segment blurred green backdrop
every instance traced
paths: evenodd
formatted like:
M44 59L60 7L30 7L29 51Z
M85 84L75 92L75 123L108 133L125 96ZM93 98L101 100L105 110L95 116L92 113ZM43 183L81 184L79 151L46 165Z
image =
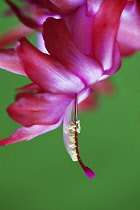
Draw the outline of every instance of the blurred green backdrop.
M45 134L34 139L28 142L22 142L0 148L0 209L7 210L39 210L61 210L65 209L70 210L93 210L111 210L140 209L140 151L140 94L140 54L136 54L134 57L123 59L123 65L120 71L110 78L116 87L116 92L112 97L100 96L100 108L95 111L78 114L81 121L82 131L79 137L80 151L84 162L94 170L97 176L93 179L89 179L85 177L78 163L72 162L63 145L62 128L56 130ZM8 105L13 102L16 88L29 83L28 79L24 77L0 70L0 126L1 130L0 135L0 139L10 136L13 131L19 126L8 117L5 110ZM15 17L6 18L0 16L0 32L1 34L14 24L19 23ZM0 10L1 14L7 7L3 0L0 3Z

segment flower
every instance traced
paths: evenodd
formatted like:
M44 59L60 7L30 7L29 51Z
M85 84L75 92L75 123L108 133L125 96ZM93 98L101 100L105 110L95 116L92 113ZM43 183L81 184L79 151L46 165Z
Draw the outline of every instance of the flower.
M67 48L65 48L65 59L60 62L51 55L44 54L38 50L24 38L21 38L20 43L16 44L15 49L1 50L0 66L5 69L12 72L28 76L35 84L22 88L22 90L27 90L27 92L17 96L16 102L8 107L8 112L9 114L15 121L24 126L14 132L11 137L1 140L0 145L4 145L24 140L28 140L47 131L52 130L59 126L62 122L62 120L69 121L69 118L67 113L65 113L70 104L77 99L77 94L80 99L81 100L91 92L89 87L87 86L94 83L102 76L103 72L102 66L94 59L81 53L74 43L72 41L63 19L57 20L50 18L44 24L44 33L48 30L47 35L44 34L45 43L47 44L52 36L53 30L57 27L57 43L61 39L67 44ZM65 40L58 34L63 31L65 35ZM69 145L68 137L64 144ZM29 90L33 91L37 90L37 93L29 92ZM88 170L82 164L84 171ZM69 152L73 150L73 148L69 148ZM81 160L79 155L79 161L82 165ZM69 133L65 136L70 136ZM70 111L69 115L71 115Z
M15 103L14 103L8 107L8 114L17 122L23 126L15 131L11 136L0 141L0 145L4 145L14 143L19 141L28 140L36 136L56 128L63 122L64 128L64 143L69 154L74 161L78 160L84 171L85 175L91 178L95 176L94 172L83 164L79 153L78 144L78 134L80 131L80 124L78 118L78 103L86 98L92 91L90 86L116 72L120 68L121 60L117 42L116 41L116 34L118 29L121 13L127 1L118 0L116 10L116 2L109 0L103 1L94 18L90 40L90 45L88 45L88 50L90 49L92 53L86 54L76 46L77 42L73 42L72 38L65 23L64 19L60 19L48 18L43 25L43 35L46 48L50 54L46 54L41 52L28 42L26 38L21 38L14 49L0 50L0 67L12 72L28 76L33 83L33 84L19 89L24 92L17 95ZM74 108L74 122L71 122L71 115L73 106ZM110 18L110 15L114 15L113 22ZM83 42L87 41L84 37ZM76 29L78 35L79 30Z
M21 12L25 10L29 13L29 12L39 20L37 22L43 23L44 19L48 17L49 14L54 16L55 18L56 12L53 14L50 5L49 1L26 0L27 4L28 2L28 7L21 8ZM79 106L80 110L89 110L97 108L98 98L101 92L106 92L106 85L111 85L111 81L107 80L107 81L102 80L104 81L97 82L95 86L94 84L92 88L94 92L93 94L92 94L82 102ZM17 38L22 36L26 36L34 32L34 29L32 29L22 24L15 26L2 36L0 38L0 47L4 47L17 40ZM67 23L67 25L70 29L69 22L71 26L71 24L68 20L69 18L72 19L70 13L67 11L72 10L73 10L78 7L78 6L83 4L84 6L81 7L82 9L78 9L78 11L74 11L74 13L80 13L79 12L79 10L83 13L81 16L83 19L89 19L86 17L85 10L86 10L85 5L86 7L85 1L76 1L72 3L67 1L66 2L58 1L58 2L54 1L53 3L55 2L55 6L63 7L63 10L66 9L67 13L67 18L65 18ZM37 33L37 48L44 52L47 50L44 46L44 42L42 38L42 34L38 32ZM100 93L100 91L99 86L100 88L101 84L107 84L101 87L105 89L104 90L102 89ZM85 53L89 53L87 52L81 46L81 50ZM87 6L91 8L90 3L89 1ZM9 5L11 5L11 1L8 1ZM45 12L43 8L43 7L46 7ZM79 16L77 15L78 15L71 13L75 16ZM94 7L96 6L97 8L97 5L93 5ZM71 8L70 9L70 4L71 4ZM82 22L86 22L84 21L82 20ZM109 88L112 88L112 84L111 87ZM81 43L83 43L82 40ZM76 43L79 44L79 43L80 42ZM101 5L101 0L100 3ZM13 8L13 3L12 6ZM15 4L14 7L15 9ZM87 39L86 42L87 44Z

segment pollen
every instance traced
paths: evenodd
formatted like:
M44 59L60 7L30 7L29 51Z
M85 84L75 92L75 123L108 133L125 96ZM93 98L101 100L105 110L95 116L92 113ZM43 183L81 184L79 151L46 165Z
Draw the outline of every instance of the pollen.
M77 133L80 133L81 129L80 125L80 121L78 119L75 123L73 122L72 122L69 124L68 125L66 128L69 130L64 132L68 133L69 131L69 143L68 145L72 160L75 161L79 160L78 159L77 149L76 151L77 144L76 137Z

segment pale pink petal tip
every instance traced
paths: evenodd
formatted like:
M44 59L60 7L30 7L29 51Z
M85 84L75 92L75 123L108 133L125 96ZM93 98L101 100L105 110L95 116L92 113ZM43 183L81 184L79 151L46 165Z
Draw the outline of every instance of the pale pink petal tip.
M86 167L84 171L84 174L89 178L94 178L96 175L90 168Z

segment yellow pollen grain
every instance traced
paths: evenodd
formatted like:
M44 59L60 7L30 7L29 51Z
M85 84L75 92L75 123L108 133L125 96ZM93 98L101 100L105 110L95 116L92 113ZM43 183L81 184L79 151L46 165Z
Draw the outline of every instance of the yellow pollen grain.
M73 161L77 161L78 159L76 149L76 145L75 136L76 132L79 133L80 133L81 129L80 125L80 121L79 120L75 122L77 123L75 123L72 122L66 127L69 131L69 141L70 141L68 145L70 149L70 151L71 157ZM65 131L65 133L68 133L68 131Z

